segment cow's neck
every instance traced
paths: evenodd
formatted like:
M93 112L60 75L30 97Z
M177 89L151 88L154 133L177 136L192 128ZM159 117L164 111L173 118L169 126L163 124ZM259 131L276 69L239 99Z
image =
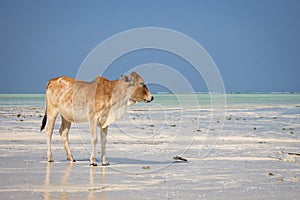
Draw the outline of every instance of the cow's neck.
M106 127L117 120L122 118L125 114L127 109L129 100L131 96L132 92L129 88L125 87L122 84L121 86L117 84L116 85L112 93L111 100L111 107L108 114L106 121L102 126L102 128L105 128Z

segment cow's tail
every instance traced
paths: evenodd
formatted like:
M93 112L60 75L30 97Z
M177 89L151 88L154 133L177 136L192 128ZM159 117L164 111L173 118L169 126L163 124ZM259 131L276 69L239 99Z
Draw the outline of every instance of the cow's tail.
M47 121L47 89L50 82L51 81L49 81L46 86L45 102L45 113L43 118L41 127L40 128L40 132L45 128Z
M45 114L43 118L41 128L40 126L40 131L41 131L45 128L47 121L47 111L45 111Z

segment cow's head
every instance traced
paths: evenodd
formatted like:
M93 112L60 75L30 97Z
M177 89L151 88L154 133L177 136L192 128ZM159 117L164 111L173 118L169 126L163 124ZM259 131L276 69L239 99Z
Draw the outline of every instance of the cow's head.
M152 101L154 99L153 97L146 86L142 77L135 72L132 72L128 78L127 79L127 80L129 84L130 90L132 93L131 98L130 96L129 104L133 104L139 102L144 102L148 103Z

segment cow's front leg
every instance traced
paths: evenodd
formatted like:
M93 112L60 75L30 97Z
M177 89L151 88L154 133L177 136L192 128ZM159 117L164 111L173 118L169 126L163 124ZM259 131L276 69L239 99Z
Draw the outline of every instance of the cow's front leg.
M96 130L97 126L95 120L93 119L91 120L90 121L90 125L91 139L92 149L90 159L90 166L97 166L96 159L96 146L98 138Z
M107 166L111 164L107 161L106 156L106 147L107 137L108 127L104 128L101 128L101 152L102 166Z

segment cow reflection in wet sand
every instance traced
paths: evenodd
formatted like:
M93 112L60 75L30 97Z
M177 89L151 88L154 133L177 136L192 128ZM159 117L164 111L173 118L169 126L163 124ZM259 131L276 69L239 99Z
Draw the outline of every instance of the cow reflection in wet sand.
M112 81L106 79L98 75L92 82L86 82L67 77L54 78L49 81L46 87L46 108L44 117L42 122L41 131L45 128L46 130L47 146L47 158L48 162L53 162L53 159L51 149L51 142L54 125L57 115L60 114L61 118L61 126L59 130L66 153L67 159L74 163L75 161L70 150L68 142L68 135L71 123L76 123L89 122L90 124L91 139L92 149L90 159L90 165L95 166L97 165L95 156L97 140L98 140L96 130L97 126L100 127L101 137L101 157L103 166L110 165L106 158L105 146L106 146L108 127L110 124L123 117L127 109L128 105L140 102L151 102L153 97L146 86L142 77L135 72L133 72L128 76L124 75L120 79Z
M60 168L54 168L53 163L49 161L46 166L46 174L44 183L45 191L43 196L45 200L59 199L63 200L70 199L74 198L74 194L78 199L78 195L86 195L88 192L88 198L86 198L90 200L101 199L106 199L106 189L110 187L105 182L106 171L106 167L100 168L100 171L96 171L97 168L91 167L89 170L89 183L81 187L75 187L74 189L74 184L71 177L72 173L79 173L73 167L73 162L69 162L66 166L64 171ZM80 170L83 174L88 173L85 169L87 168L81 168ZM100 175L100 181L98 176L96 175Z

